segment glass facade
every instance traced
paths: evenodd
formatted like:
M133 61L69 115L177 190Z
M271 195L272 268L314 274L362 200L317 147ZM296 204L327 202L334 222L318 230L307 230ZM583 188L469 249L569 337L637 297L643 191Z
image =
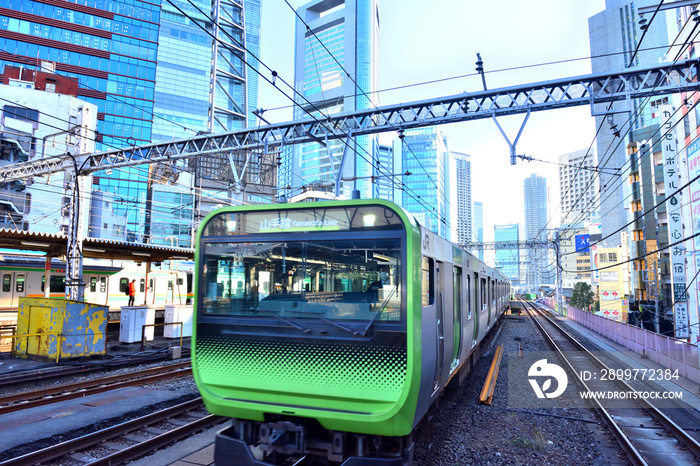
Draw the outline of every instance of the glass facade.
M317 116L370 108L374 106L377 81L378 34L379 30L377 0L340 0L324 1L316 0L305 5L297 11L305 23L297 20L295 50L295 88L305 97L296 100L299 105L294 114L295 119L310 118L306 110ZM328 145L316 143L298 145L288 152L292 160L281 164L278 178L280 186L290 186L296 195L302 187L317 186L332 191L344 152L346 157L341 178L341 197L348 198L353 190L357 190L363 198L375 197L378 192L372 184L373 169L377 156L377 141L375 136L359 136L348 142L349 146L346 151L346 141L330 141Z
M402 193L401 205L419 219L422 225L444 238L449 239L448 218L447 180L448 152L444 138L435 126L425 128L406 130L400 146L401 173L409 172L412 174L402 176L405 189Z
M194 136L200 131L220 132L243 128L256 121L251 112L257 107L258 75L247 68L246 62L257 68L260 46L261 0L222 2L218 0L195 0L181 7L187 15L181 13L169 3L158 0L80 0L74 3L24 0L4 0L0 17L0 71L6 64L31 69L44 60L56 62L56 73L78 81L78 98L97 105L98 111L97 142L95 150L100 151ZM148 194L148 165L118 169L96 173L93 179L93 189L115 193L114 212L126 218L126 239L141 241L147 228L145 209L148 201L157 207L156 192ZM155 240L161 225L181 224L172 220L168 213L153 207L150 230ZM169 200L185 211L193 209L189 186L180 189L181 193ZM177 227L180 246L191 245L191 224L186 228ZM217 31L219 38L231 47L219 46L195 21L204 25L207 32ZM211 72L213 62L222 73L213 76ZM212 27L215 20L220 22L220 28Z
M520 283L520 278L519 249L497 249L495 252L495 266L515 284ZM494 240L496 243L501 242L517 242L519 239L519 228L518 224L509 224L505 225L494 225Z

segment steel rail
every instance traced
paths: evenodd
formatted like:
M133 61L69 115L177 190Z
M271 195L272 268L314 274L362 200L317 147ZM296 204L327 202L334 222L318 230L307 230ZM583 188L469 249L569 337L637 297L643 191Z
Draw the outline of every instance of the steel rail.
M665 427L670 430L679 441L683 442L690 451L700 459L700 443L683 429L670 419L659 409L645 398L641 397L638 400L653 416L657 420ZM610 370L608 366L593 354L571 335L545 313L538 310L538 312L562 333L566 338L583 351L602 368ZM637 392L639 392L623 380L615 380L627 390Z
M21 393L0 397L0 415L8 413L76 398L83 397L128 386L141 385L169 378L181 377L191 374L191 364L187 362L135 372L117 375L44 389Z
M49 461L79 450L91 447L104 441L158 422L164 421L175 416L203 407L203 402L200 397L187 402L141 417L74 439L11 459L0 462L0 466L24 466L31 464ZM199 420L210 418L209 416Z
M628 455L628 458L633 465L640 466L647 466L648 464L638 450L609 413L596 398L592 397L589 400L600 410L600 414L604 422L611 430L618 443ZM579 377L578 373L563 352L542 325L533 316L532 320L538 328L551 347L555 350L570 372L575 375L580 383L586 391L591 392L587 384ZM530 306L527 302L520 300L524 307L530 316L531 312Z

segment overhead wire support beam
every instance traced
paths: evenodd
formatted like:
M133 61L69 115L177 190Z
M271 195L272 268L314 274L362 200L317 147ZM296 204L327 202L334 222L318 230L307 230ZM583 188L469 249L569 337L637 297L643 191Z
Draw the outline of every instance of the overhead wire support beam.
M526 249L549 249L554 248L555 241L504 241L500 242L491 243L477 242L472 242L462 243L463 247L468 250L497 250L501 249L505 250Z
M700 59L690 59L685 61L642 68L626 69L617 73L604 73L482 91L338 114L322 119L307 119L216 134L194 136L186 139L126 148L98 153L78 155L87 158L80 173L88 174L105 169L176 160L240 150L259 150L266 146L311 142L317 139L329 140L346 138L349 133L356 136L525 113L586 105L593 107L597 104L700 90L700 83L692 81L699 71ZM0 183L59 172L70 166L70 161L64 155L0 167Z

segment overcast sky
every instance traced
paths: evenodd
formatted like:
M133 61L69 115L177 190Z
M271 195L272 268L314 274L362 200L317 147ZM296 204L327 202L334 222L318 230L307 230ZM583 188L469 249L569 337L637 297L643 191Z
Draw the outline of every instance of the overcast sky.
M379 0L380 22L379 90L468 75L434 84L417 85L380 93L380 106L483 90L481 78L475 74L476 53L480 53L484 62L487 88L493 89L590 74L588 18L604 10L604 0L567 1L557 0L492 0L488 2L457 0ZM509 165L509 147L492 119L440 126L440 130L447 136L451 149L472 155L472 200L484 202L484 241L493 241L493 224L522 223L524 218L523 180L534 173L547 177L550 196L552 227L558 226L559 208L557 168L554 164L518 161L516 166ZM591 147L596 128L588 106L532 113L517 146L517 153L556 163L559 155ZM263 0L261 60L293 85L294 13L284 0ZM267 109L288 106L291 102L276 89L261 80L259 106ZM525 115L498 118L510 140L514 141ZM265 117L273 123L292 120L291 109L266 113ZM578 58L584 59L557 65L532 66ZM308 2L288 0L295 8ZM526 67L511 71L498 71L516 67Z

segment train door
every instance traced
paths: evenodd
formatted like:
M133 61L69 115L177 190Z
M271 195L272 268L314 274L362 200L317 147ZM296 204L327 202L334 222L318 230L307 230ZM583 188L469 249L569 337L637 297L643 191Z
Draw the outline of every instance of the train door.
M167 277L166 281L167 281L166 303L167 304L172 304L173 302L174 290L174 281L171 277Z
M459 365L459 356L461 348L462 336L462 314L463 292L462 271L461 267L455 266L453 268L453 341L451 363L451 370L453 370Z
M436 370L434 381L434 388L438 388L444 364L445 350L445 331L444 327L445 315L444 288L443 277L443 262L436 262L435 271L435 285L437 293L436 307L437 315L436 327L437 333L437 347Z
M475 287L477 286L477 276L476 272L473 276L467 275L466 292L467 293L466 300L468 309L467 310L467 321L474 319L472 324L473 326L472 341L470 349L475 347L478 338L479 324L477 303L472 300L476 300L477 292ZM477 310L477 312L473 312L473 310Z
M86 284L84 291L84 298L86 302L98 304L102 304L98 294L99 287L98 283L100 279L95 275L84 275L84 280Z
M0 302L9 307L17 307L19 303L19 298L26 296L27 290L27 272L2 272L2 282L0 290Z

